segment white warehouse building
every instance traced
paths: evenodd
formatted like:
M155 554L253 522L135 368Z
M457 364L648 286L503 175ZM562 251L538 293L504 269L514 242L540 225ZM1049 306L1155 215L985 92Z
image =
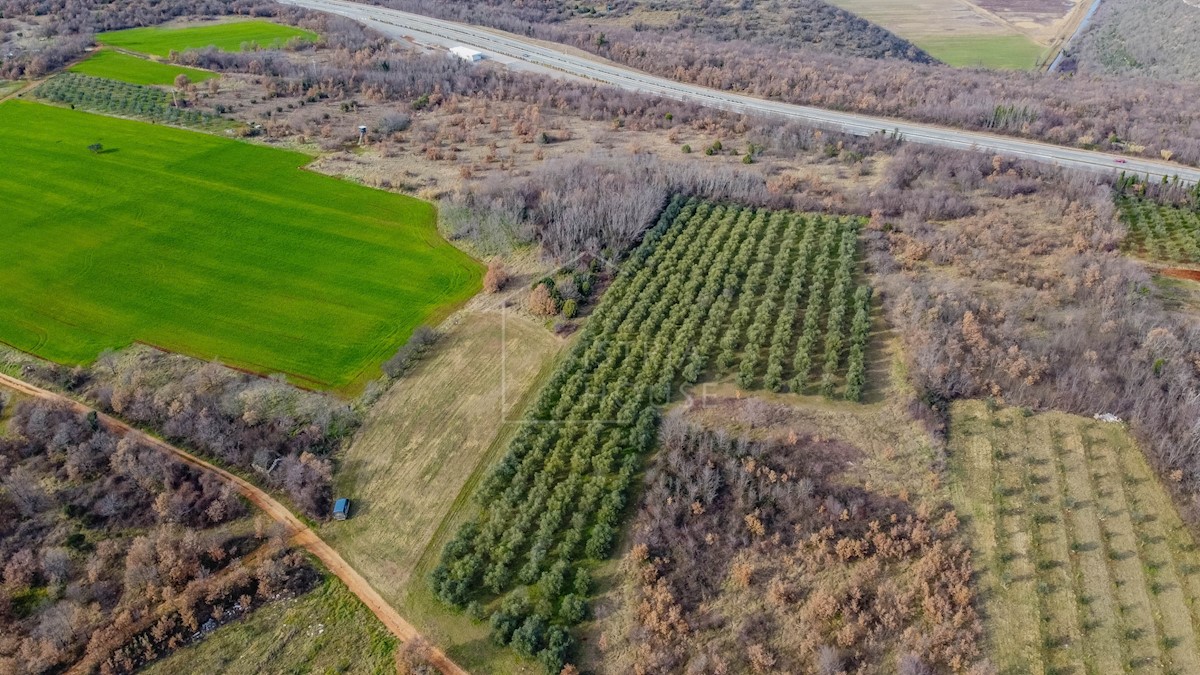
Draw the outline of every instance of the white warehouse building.
M455 56L469 62L475 62L483 60L484 56L481 52L464 46L457 46L450 48L450 52Z

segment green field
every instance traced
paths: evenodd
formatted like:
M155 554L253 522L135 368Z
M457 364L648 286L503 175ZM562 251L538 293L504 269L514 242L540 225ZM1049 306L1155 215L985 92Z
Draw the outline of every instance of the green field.
M142 85L172 85L179 74L184 74L193 82L199 82L217 77L218 73L154 61L111 50L100 50L91 57L71 67L70 71L88 75Z
M388 675L396 672L393 657L397 643L370 611L336 578L328 576L322 585L298 598L276 601L255 610L248 617L220 627L198 644L183 649L143 670L147 675L185 672L257 675L261 673L334 673Z
M0 154L11 161L0 177L0 194L5 195L5 218L0 226L0 342L61 363L88 363L104 350L137 341L263 373L283 372L302 385L353 391L379 372L378 365L395 351L419 324L437 321L480 289L482 266L443 240L436 231L434 208L428 203L299 170L310 157L207 135L20 101L0 104ZM101 142L101 153L87 148Z
M261 20L218 23L205 26L181 28L147 27L101 33L96 36L97 42L143 53L166 57L173 51L182 51L213 46L224 51L240 51L245 44L263 48L279 46L293 38L316 40L318 36L314 32Z
M997 69L1033 69L1045 48L1023 36L1017 35L1007 36L969 35L960 37L929 37L915 40L916 44L938 59L949 65L960 67L979 67Z

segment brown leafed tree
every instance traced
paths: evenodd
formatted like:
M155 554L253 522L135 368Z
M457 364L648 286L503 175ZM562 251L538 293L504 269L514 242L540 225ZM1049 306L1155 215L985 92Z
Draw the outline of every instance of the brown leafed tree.
M502 261L498 259L493 259L489 264L483 282L483 286L486 293L493 294L502 290L509 280L509 275Z
M528 300L528 308L534 314L540 316L552 316L558 313L558 306L549 289L545 284L539 284L531 293Z

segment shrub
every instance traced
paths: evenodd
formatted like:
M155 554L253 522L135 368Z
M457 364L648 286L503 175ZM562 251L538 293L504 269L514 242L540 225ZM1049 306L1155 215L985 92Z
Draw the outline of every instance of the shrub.
M492 639L499 645L507 645L513 640L514 634L525 623L530 611L528 601L522 596L513 594L505 599L498 610L492 615L490 622Z
M483 282L484 291L490 294L496 293L503 289L509 280L509 276L502 261L498 259L493 259L489 263Z
M574 641L567 630L559 626L554 626L549 629L545 642L547 646L538 654L538 658L550 674L562 673Z
M394 378L398 377L408 370L428 349L437 339L438 333L428 326L420 326L414 332L407 342L387 361L383 364L382 369L388 377Z
M516 651L527 656L534 656L542 650L546 641L547 621L540 615L534 614L527 617L518 629L512 634L511 645Z
M560 618L568 625L574 625L580 623L586 618L588 609L586 600L582 596L571 593L565 596L562 601L559 612Z
M404 113L387 113L380 121L377 127L377 131L382 134L392 134L406 131L411 127L412 117Z
M548 285L544 283L540 283L534 288L529 297L527 302L529 311L538 316L552 316L558 313L559 310L557 302L553 296Z

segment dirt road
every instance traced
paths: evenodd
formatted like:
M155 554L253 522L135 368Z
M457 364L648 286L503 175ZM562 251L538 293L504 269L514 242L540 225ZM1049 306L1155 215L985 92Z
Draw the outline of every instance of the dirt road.
M44 80L35 80L23 85L19 88L14 90L7 94L0 97L0 102L3 102L9 99L22 95L27 92L30 91L40 84Z
M359 598L397 638L405 642L421 637L414 627L402 617L332 548L288 509L265 492L245 480L170 444L136 429L121 421L97 411L102 424L114 433L130 436L146 445L154 447L197 469L210 473L231 484L242 495L274 520L288 528L291 543L305 549L315 556ZM0 373L0 384L32 397L65 402L82 414L93 412L91 408L66 397L30 384L19 379ZM445 675L468 675L466 671L453 662L441 651L431 646L427 656L432 665Z

